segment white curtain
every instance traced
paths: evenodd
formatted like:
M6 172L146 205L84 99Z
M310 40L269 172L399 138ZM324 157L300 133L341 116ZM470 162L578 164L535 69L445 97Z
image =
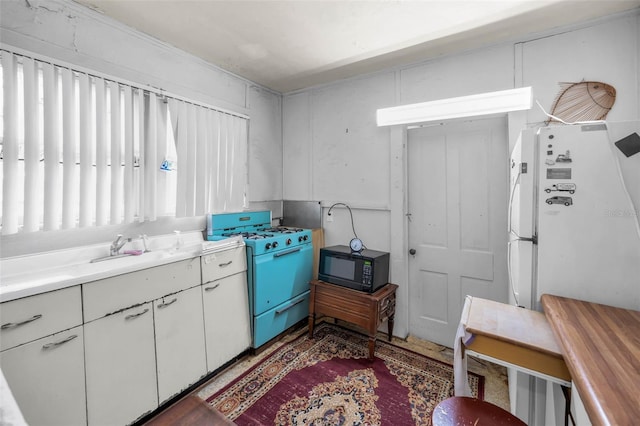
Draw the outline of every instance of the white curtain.
M176 217L195 216L212 213L239 211L246 207L247 169L247 129L248 123L246 119L218 111L197 106L186 102L173 100L169 105L174 130L177 158L177 178Z
M247 167L247 119L109 79L1 50L2 78L2 158L0 162L2 215L2 234L129 223L155 219L159 216L189 217L208 213L241 210L246 205Z

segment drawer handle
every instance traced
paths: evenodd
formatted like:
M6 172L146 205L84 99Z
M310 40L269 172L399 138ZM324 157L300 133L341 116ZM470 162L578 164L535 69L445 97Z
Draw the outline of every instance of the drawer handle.
M9 323L3 324L0 328L2 330L15 328L26 324L34 321L38 319L42 318L42 314L37 314L32 317L26 320L20 322L14 323Z
M231 265L233 261L231 260L225 263L221 263L217 266L221 267L225 267Z
M220 283L218 283L213 286L211 287L206 287L205 290L206 292L214 290L220 286Z
M173 298L172 300L168 302L164 302L158 305L158 308L164 308L168 306L169 306L177 301L177 298Z
M134 319L143 315L149 311L149 310L147 307L144 311L134 314L127 315L125 318L125 320L127 320Z
M45 350L51 349L57 347L66 343L78 337L77 333L76 335L72 335L60 341L56 342L54 342L43 345L42 349Z
M276 309L276 314L280 314L292 308L300 303L302 303L305 299L303 298L281 309L277 310Z

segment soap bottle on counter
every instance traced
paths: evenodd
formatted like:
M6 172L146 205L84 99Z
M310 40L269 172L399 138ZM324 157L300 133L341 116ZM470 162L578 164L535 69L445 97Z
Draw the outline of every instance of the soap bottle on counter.
M174 230L175 239L173 248L171 249L171 253L174 253L178 252L181 248L183 244L181 233L179 230Z

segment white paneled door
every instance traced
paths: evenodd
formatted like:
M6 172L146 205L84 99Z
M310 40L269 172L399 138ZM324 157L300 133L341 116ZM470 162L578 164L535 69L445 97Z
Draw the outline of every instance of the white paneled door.
M506 244L507 240L508 156L507 118L494 118L412 129L408 131L409 284L410 334L452 348L466 294L502 302L507 300Z

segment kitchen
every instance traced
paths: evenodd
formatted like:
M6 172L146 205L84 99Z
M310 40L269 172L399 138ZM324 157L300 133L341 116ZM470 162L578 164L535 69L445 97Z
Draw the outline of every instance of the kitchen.
M560 28L542 30L532 26L531 35L522 35L486 45L439 53L437 57L351 77L306 88L274 90L226 72L180 50L74 3L3 1L2 6L2 43L7 45L131 81L141 83L250 117L247 208L272 210L274 218L281 216L281 200L321 200L324 212L337 201L351 205L359 237L370 247L391 252L391 281L399 284L395 332L399 337L415 332L410 326L410 292L407 220L406 135L399 127L379 128L374 121L377 108L532 85L537 100L548 109L557 93L559 81L603 80L617 89L616 103L607 118L612 121L637 120L640 116L638 56L640 43L637 3L623 2L636 9L597 19L594 15ZM125 226L108 227L90 233L73 230L43 233L35 238L28 234L2 235L2 257L112 241L114 235L169 234L176 228L184 233L205 228L204 217L173 219L164 218L130 229ZM344 236L353 234L347 209L334 209L334 221L323 221L326 245L345 244ZM513 146L521 128L546 120L541 111L537 108L509 116L509 147ZM499 280L505 302L508 295L505 264ZM597 6L574 4L576 17ZM506 247L497 247L496 258L506 257ZM507 182L506 165L509 150L504 146L505 186ZM506 195L496 201L506 206ZM553 12L541 19L552 20Z

